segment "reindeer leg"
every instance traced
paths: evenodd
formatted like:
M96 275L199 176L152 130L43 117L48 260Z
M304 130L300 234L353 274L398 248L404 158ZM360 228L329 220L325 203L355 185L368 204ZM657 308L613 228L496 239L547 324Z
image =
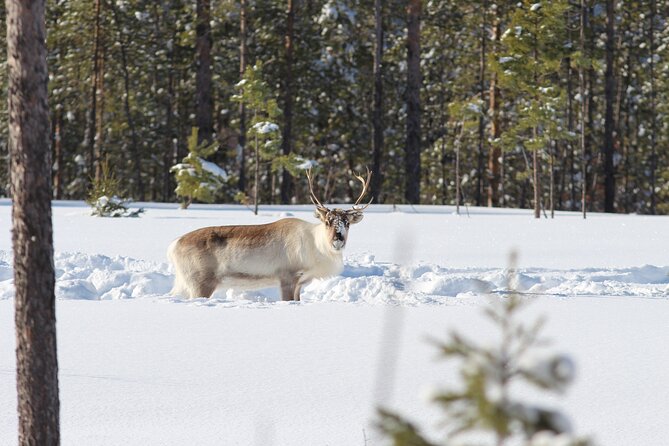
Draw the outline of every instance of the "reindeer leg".
M193 295L190 297L201 297L210 298L216 289L218 284L214 274L212 273L197 275L194 281Z
M301 290L302 287L307 284L311 281L309 278L304 278L303 273L299 273L296 277L296 283L293 298L294 300L299 301L301 300L300 296Z
M295 284L291 276L284 276L280 278L280 282L281 294L282 301L287 301L294 300L294 294Z
M214 292L216 288L215 284L208 283L206 284L200 284L196 289L193 297L199 297L210 298Z
M283 301L300 301L300 293L301 287L300 280L302 277L302 273L293 273L282 277L280 280L281 292Z

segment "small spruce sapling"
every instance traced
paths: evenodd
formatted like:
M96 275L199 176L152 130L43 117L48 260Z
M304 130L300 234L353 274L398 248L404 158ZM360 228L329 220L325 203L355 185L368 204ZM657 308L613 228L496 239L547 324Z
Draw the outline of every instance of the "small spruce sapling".
M92 180L92 184L85 202L92 207L92 215L102 217L137 217L144 212L143 207L130 212L127 205L130 203L130 199L120 198L120 182L110 170L108 161L106 160L101 163L101 176Z
M254 149L254 182L253 193L254 213L258 214L260 178L260 169L261 163L272 161L272 171L276 171L274 165L280 158L280 135L279 127L274 121L280 113L276 100L268 84L262 79L262 64L257 63L252 67L246 68L241 81L235 85L237 92L232 99L245 105L247 110L253 115L247 131L247 140L252 140ZM246 196L243 190L237 198L241 203L250 201Z
M300 170L305 170L311 166L310 162L293 153L287 155L281 154L281 134L279 126L275 122L281 112L270 86L263 80L262 71L262 64L257 63L252 67L247 67L240 82L235 87L237 92L232 99L244 104L246 108L252 115L252 119L247 131L247 141L253 141L254 153L254 175L253 200L248 199L242 190L237 197L238 201L245 203L253 201L256 215L258 209L261 165L269 165L271 172L275 173L282 169L286 169L294 176L299 175Z
M228 178L226 171L204 158L214 154L218 148L216 143L198 145L198 128L193 126L188 142L188 155L183 158L182 162L173 166L170 171L175 174L177 185L175 191L177 196L182 198L181 207L185 209L195 200L211 203L221 196L226 189Z
M509 297L494 302L484 313L499 330L497 346L477 343L453 331L446 342L435 342L444 358L459 360L461 383L458 387L437 391L432 400L442 409L447 430L447 441L442 443L433 443L420 432L419 428L399 415L380 408L378 426L394 446L430 446L456 444L461 445L474 443L479 444L486 438L496 445L515 444L529 446L585 446L590 444L588 439L571 436L568 419L557 410L526 403L514 397L511 390L518 384L527 384L544 391L563 392L574 377L574 365L569 357L558 354L543 356L537 355L546 342L539 334L544 322L542 318L529 326L518 320L518 314L525 302L513 292Z

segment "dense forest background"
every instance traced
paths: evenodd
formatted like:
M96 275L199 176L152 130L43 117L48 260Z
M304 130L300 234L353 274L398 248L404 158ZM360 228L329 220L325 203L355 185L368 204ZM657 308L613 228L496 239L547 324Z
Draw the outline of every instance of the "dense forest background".
M468 204L481 206L534 207L536 216L554 209L669 214L669 53L669 1L564 0L503 2L488 0L286 0L282 1L226 0L67 0L49 2L47 14L54 199L82 199L107 162L127 195L137 200L176 201L173 167L193 150L194 127L198 146L218 149L201 152L229 174L214 194L217 201L243 200L254 195L254 175L258 173L258 196L263 203L308 202L306 180L299 169L316 164L320 195L329 202L348 202L360 192L351 173L372 169L372 195L378 203ZM0 69L0 195L8 195L6 66ZM271 122L279 126L275 140L264 138L257 125ZM254 75L261 84L253 98L247 93ZM274 112L261 105L275 103L279 107ZM5 35L0 38L0 49L6 53Z

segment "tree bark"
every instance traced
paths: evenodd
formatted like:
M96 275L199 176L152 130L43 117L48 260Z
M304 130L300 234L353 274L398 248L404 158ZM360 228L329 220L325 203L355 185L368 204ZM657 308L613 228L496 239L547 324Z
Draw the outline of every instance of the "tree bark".
M580 113L580 138L581 160L581 207L584 220L587 215L586 199L587 195L587 170L586 133L586 126L588 118L588 92L585 79L586 75L583 60L579 64L579 93L581 102ZM580 0L580 25L579 44L582 57L586 57L585 31L588 25L588 10L585 0Z
M605 114L603 154L604 158L604 212L615 212L615 176L613 159L614 155L614 119L615 87L614 66L615 44L615 32L614 28L615 16L615 7L614 0L606 0L606 7L607 18L606 25L606 32L605 57L606 61L605 78Z
M421 146L421 115L420 92L421 87L420 54L420 32L421 0L409 0L407 11L407 87L406 92L407 114L407 130L405 152L405 198L408 203L416 204L420 202L420 182L421 166L420 162Z
M569 178L569 210L575 211L577 204L576 200L575 149L573 141L570 139L566 141L563 159L561 177L561 187L559 199L559 208L564 209L562 204L567 184L567 175ZM573 79L574 71L572 67L573 60L570 56L565 58L566 76L567 104L567 128L569 135L574 135L574 107L573 100L574 92ZM565 15L565 25L568 30L568 43L571 47L573 41L571 11L567 11Z
M657 160L656 135L657 131L656 96L655 71L655 32L656 0L650 0L649 29L650 60L649 64L650 72L650 109L651 121L650 142L651 146L650 163L650 214L656 214L656 182Z
M539 219L541 215L541 196L540 192L541 188L539 168L539 160L538 149L534 149L532 153L533 179L533 192L534 214L535 218ZM536 126L533 129L533 139L537 140L538 136L538 130Z
M282 154L289 155L292 151L293 98L293 75L294 53L294 38L295 4L297 0L288 0L287 9L287 22L286 33L284 39L285 61L284 96L284 105L283 109L284 117L284 124L282 136ZM281 192L281 203L286 204L290 203L292 195L292 177L288 170L284 168L282 173Z
M120 20L121 20L118 10L114 2L109 3L112 10L117 29L120 49L124 88L124 111L130 132L131 140L130 152L133 160L133 170L135 186L135 192L140 201L145 201L145 193L143 181L141 173L141 156L136 128L130 107L130 73L128 67L127 47L128 43L125 37Z
M498 141L501 135L499 112L499 93L497 73L493 72L491 76L489 99L489 110L491 117L490 134L492 141L488 161L489 178L488 193L488 207L500 206L499 194L500 192L501 176L500 161L502 154ZM500 39L501 29L500 7L498 4L497 13L493 29L493 50L495 52Z
M246 186L246 113L244 101L239 103L240 126L238 142L239 150L239 172L238 189L245 194ZM246 0L240 0L240 81L243 77L246 69L247 59L247 42L246 4Z
M567 58L567 99L568 131L570 135L574 132L573 93L572 78L571 58ZM575 158L574 145L570 139L567 143L568 147L569 157L570 198L570 211L576 211L576 198L575 175ZM563 178L566 177L567 172L562 172Z
M94 44L91 79L90 107L88 111L87 119L87 123L84 140L84 145L88 151L88 173L89 177L98 174L98 168L99 160L96 154L97 146L96 136L97 132L98 102L97 103L100 72L100 60L102 32L101 30L102 0L95 0L95 13Z
M485 168L485 131L487 110L485 106L485 96L486 90L485 85L486 67L486 63L487 17L488 2L484 0L482 4L482 21L480 41L479 64L479 92L481 104L481 110L479 118L478 133L477 174L476 205L483 206L483 179L486 175Z
M373 113L372 117L373 135L373 154L372 169L371 192L373 202L380 203L380 195L383 182L382 171L382 159L384 139L383 116L383 67L382 63L383 53L383 25L382 4L382 0L375 0L374 4L375 18L375 47L373 65L374 88L373 97Z
M57 109L54 118L53 143L54 150L53 157L54 155L53 178L53 197L58 200L62 199L63 183L63 157L62 138L63 120L62 109Z
M258 214L259 200L260 162L258 139L257 133L255 136L254 165L254 214L256 215Z
M456 138L454 142L455 154L455 186L456 184L455 198L456 214L459 215L460 213L460 205L462 194L462 190L460 175L460 151L462 143L462 139L464 130L464 122L460 123L460 127L455 136Z
M197 62L196 85L196 100L197 104L196 119L196 124L198 128L198 144L211 144L213 136L213 108L212 79L211 66L212 62L211 53L212 43L210 21L210 0L197 0L196 11L196 44Z
M59 426L58 369L56 349L56 340L53 249L51 210L51 155L49 145L50 136L47 91L48 75L46 61L45 0L26 1L6 0L7 20L9 142L11 170L11 183L14 201L12 210L14 263L15 305L19 439L19 445L58 445L60 441Z
M539 148L536 148L533 152L532 162L533 164L533 190L534 212L534 218L539 219L541 215L541 189L539 166ZM538 61L538 46L537 37L538 27L535 21L535 26L533 42L534 75L534 84L538 86L538 75L537 71ZM537 125L534 125L533 130L533 139L536 141L539 135L539 130ZM537 96L534 101L539 102Z
M557 144L554 140L549 147L549 205L551 218L554 218L555 205L554 204L555 176L554 159L557 152Z
M170 11L172 1L162 1L160 5L154 2L155 30L156 42L162 42L167 41L166 50L166 67L164 71L166 94L163 102L165 117L163 153L162 186L162 199L167 202L174 197L174 177L170 170L172 166L180 161L178 150L178 139L179 131L178 126L173 125L174 119L174 110L179 108L175 98L175 62L177 32L173 16ZM157 8L161 6L162 12Z
M103 43L101 43L100 54L100 58L98 64L98 68L99 72L96 76L98 84L97 83L96 93L98 97L97 102L97 116L95 120L96 125L95 128L94 148L95 158L97 160L95 168L95 177L98 181L102 176L102 172L103 158L106 158L103 147L104 137L104 117L105 99L104 78L105 66L106 50Z

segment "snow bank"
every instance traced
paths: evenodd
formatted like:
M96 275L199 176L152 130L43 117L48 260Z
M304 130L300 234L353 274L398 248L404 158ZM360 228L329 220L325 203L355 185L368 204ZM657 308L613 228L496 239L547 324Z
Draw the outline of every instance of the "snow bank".
M102 255L92 255L80 253L56 253L54 259L56 274L56 297L62 299L103 300L148 297L167 294L171 288L173 278L166 264L161 264L122 257L109 257ZM7 299L13 297L14 291L12 276L11 255L8 251L0 251L0 299Z
M377 262L372 255L349 258L341 276L314 281L302 290L302 299L306 302L339 302L400 305L445 304L453 303L453 298L470 298L489 294L504 295L508 293L507 273L504 269L484 268L458 269L429 264L417 264L406 266L391 263ZM168 295L174 278L167 264L119 256L111 257L78 253L57 253L55 257L57 298L64 299L102 300L155 297ZM669 298L669 267L646 266L615 269L592 268L577 270L519 269L515 287L518 292L528 295L544 295L561 297L576 296L622 296L656 298ZM273 302L281 299L277 288L264 290L239 292L231 290L218 290L211 300L198 299L189 302L210 305L240 305ZM11 257L8 251L0 251L0 300L13 297ZM174 298L178 302L187 300Z

